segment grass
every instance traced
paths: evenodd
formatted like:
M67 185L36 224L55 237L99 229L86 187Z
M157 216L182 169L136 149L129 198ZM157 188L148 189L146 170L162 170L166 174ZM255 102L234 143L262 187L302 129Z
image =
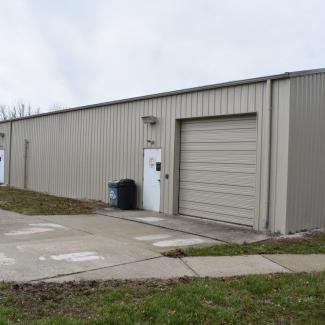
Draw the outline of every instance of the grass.
M29 215L42 215L77 214L88 214L93 212L95 208L95 202L78 200L66 198L58 197L42 193L8 187L0 187L0 208L3 209Z
M77 283L73 282L60 283L18 284L0 283L0 324L16 323L31 324L211 324L324 324L325 314L325 272L313 274L287 274L257 275L220 279L197 279L185 278L178 280L152 280L139 282L121 281L99 282L94 281Z
M319 254L317 253L325 254L325 233L321 232L314 232L300 238L273 238L260 242L245 244L222 244L203 247L195 247L172 250L164 253L165 256L173 257L196 256L230 256L239 255L262 254L282 254L286 253L291 254Z

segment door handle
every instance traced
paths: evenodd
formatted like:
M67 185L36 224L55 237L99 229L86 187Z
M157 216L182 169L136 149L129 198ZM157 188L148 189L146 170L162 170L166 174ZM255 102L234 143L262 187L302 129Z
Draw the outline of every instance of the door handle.
M158 182L160 182L160 179L157 179Z

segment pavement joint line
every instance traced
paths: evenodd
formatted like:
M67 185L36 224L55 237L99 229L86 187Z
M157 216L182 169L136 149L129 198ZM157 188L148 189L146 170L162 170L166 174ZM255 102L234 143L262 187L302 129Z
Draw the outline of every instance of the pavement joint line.
M76 228L69 226L64 226L73 230L74 230L78 231L83 232L90 235L94 236L96 235L92 233L85 230ZM43 216L43 219L41 216L37 216L36 214L35 218L36 217L40 220L50 222L48 221L53 221L51 220L45 219L47 218ZM51 216L56 216L54 215L48 215Z
M130 265L142 262L157 259L162 258L165 256L157 256L155 257L149 258L141 260L139 260L131 262L121 263L116 265L106 266L98 268L75 272L63 274L59 274L54 276L35 279L26 282L29 283L37 282L45 280L55 279L67 276L81 274L94 271L112 268L126 265ZM278 263L271 260L265 256L261 254L250 255L253 256L260 256L273 263L286 269L291 273L297 273L297 271L292 270ZM181 258L176 258L179 260L194 274L194 276L201 278L202 276L197 272L190 266ZM215 259L217 259L222 256L215 256L214 255ZM174 258L164 257L170 259L176 260ZM279 254L273 254L276 255L281 255ZM307 255L309 254L305 254L303 255ZM238 256L233 256L236 257Z
M200 277L202 276L197 272L193 269L195 268L193 268L181 258L178 259L189 269L193 272L195 276Z
M261 256L265 259L279 266L280 266L285 269L292 273L296 273L296 271L289 268L285 266L284 266L277 262L272 260L264 255L264 254L259 255ZM282 255L280 254L272 254L275 255Z
M165 256L154 256L156 257L146 258L148 259L139 260L131 262L127 262L114 265L100 267L98 268L91 269L75 272L68 273L62 274L58 274L53 276L40 278L27 281L27 283L37 282L40 281L54 279L67 276L80 274L89 272L101 270L111 268L122 266L129 265L141 262L152 260L164 257Z
M130 219L132 218L114 216L109 214L105 214L97 211L96 214L112 218L120 219L121 220L125 220L133 222L139 223L164 229L182 233L187 234L194 235L196 236L205 238L210 239L221 242L225 244L229 244L231 243L224 240L219 239L215 237L209 236L187 231L175 229L169 227L151 223L146 222L138 220Z

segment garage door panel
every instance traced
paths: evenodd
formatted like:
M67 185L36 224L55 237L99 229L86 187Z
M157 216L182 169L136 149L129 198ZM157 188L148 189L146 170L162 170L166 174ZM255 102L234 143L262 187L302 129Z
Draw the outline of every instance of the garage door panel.
M188 201L208 204L217 205L249 209L253 209L255 205L255 200L254 196L241 195L224 193L193 190L182 189L179 199L181 201Z
M222 172L232 172L239 173L254 174L255 176L256 171L256 167L255 163L253 164L229 164L231 163L225 164L221 164L223 163L218 164L216 163L212 164L207 162L205 163L200 162L196 163L185 162L181 162L180 165L180 169L184 171L185 170L207 171Z
M179 212L182 214L252 226L255 218L256 192L256 116L221 118L213 118L197 120L183 121L181 128L180 172L179 197Z
M183 143L192 142L200 143L202 142L206 143L213 142L217 143L220 142L228 142L226 143L241 141L254 141L256 137L256 129L242 129L240 130L230 129L228 130L224 130L216 131L218 130L208 131L189 131L181 133L182 141Z
M198 217L208 219L215 220L223 222L238 224L243 225L248 225L248 226L252 225L253 221L253 219L244 219L239 217L226 215L219 214L214 212L210 213L211 212L200 211L187 209L183 209L181 213L182 214L184 215ZM198 214L199 211L199 216Z
M196 183L189 181L181 181L180 184L180 189L205 191L219 193L237 194L244 195L255 196L255 187L232 185L226 185L218 184L218 186L217 187L215 183L208 184L210 183Z
M193 131L206 131L210 130L239 129L256 129L256 120L249 117L243 117L240 119L236 118L232 119L230 118L224 119L220 119L216 125L215 119L209 119L200 121L200 123L197 123L197 120L189 120L184 122L182 128L182 132ZM242 122L245 121L245 123Z
M182 176L181 180L189 181L195 183L203 183L219 185L229 185L246 186L255 187L255 174L234 173L220 172L201 171L182 170Z
M240 217L237 215L226 215L219 213L218 214L215 210L214 212L209 212L201 210L200 211L192 209L183 208L181 213L185 215L192 216L197 216L203 218L214 220L222 221L226 222L233 223L250 226L253 222L253 217L249 218L244 218Z
M247 209L232 207L224 206L220 206L213 204L207 204L188 201L180 201L182 204L182 209L189 209L193 210L219 214L232 216L235 217L246 219L252 219L254 214L254 210L252 209Z
M196 163L198 162L207 163L205 162L214 163L233 163L235 160L237 164L256 164L256 151L220 151L216 152L208 151L181 151L180 157L181 161L192 162Z
M188 142L183 144L182 147L182 151L234 151L232 150L241 151L255 151L256 149L256 142L254 141L243 141L239 142L222 142L214 143L216 142L206 143Z

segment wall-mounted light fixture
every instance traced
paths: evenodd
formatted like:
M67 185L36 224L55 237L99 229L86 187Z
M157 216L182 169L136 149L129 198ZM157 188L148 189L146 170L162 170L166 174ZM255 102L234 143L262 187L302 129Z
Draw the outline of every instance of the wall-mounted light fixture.
M149 124L151 125L156 124L157 120L158 119L154 116L143 116L142 119L144 124Z
M0 133L0 137L3 138L5 137L5 133Z

